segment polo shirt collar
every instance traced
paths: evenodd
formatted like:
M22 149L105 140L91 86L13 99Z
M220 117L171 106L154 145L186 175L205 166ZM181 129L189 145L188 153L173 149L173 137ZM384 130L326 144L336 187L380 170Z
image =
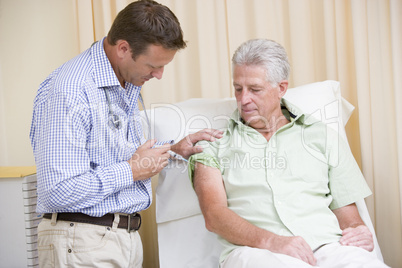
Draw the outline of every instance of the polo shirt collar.
M298 122L305 125L311 125L319 121L321 121L320 120L310 115L305 113L298 107L293 104L287 100L282 98L281 101L281 105L282 109L286 109L289 113L288 119L289 119L291 123L296 123ZM242 119L241 120L240 114L238 109L237 109L232 113L230 121L232 126L238 125L242 125L245 126Z

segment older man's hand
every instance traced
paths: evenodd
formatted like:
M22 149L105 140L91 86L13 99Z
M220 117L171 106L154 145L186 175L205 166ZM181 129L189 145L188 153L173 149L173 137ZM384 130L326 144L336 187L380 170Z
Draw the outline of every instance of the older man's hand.
M303 238L299 236L286 236L272 235L270 241L270 245L266 248L273 252L283 254L297 258L315 267L317 261L311 248ZM265 248L264 246L260 248Z
M363 225L360 225L356 227L351 227L344 229L342 233L342 237L340 240L340 244L342 245L349 246L353 246L360 247L367 250L368 251L373 251L374 247L373 237L370 231L367 226Z
M223 133L222 131L213 129L204 129L202 130L197 132L189 135L187 136L177 143L171 146L171 150L177 153L187 159L193 154L198 153L203 151L203 148L200 146L193 146L199 141L204 140L211 141L215 141L216 138L221 138Z

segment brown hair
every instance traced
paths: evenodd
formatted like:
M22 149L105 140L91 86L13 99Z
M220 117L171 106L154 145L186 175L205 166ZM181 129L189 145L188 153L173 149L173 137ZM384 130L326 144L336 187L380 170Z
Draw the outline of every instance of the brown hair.
M145 52L150 44L163 46L166 49L178 50L186 47L186 43L183 39L183 34L178 19L169 8L154 1L148 0L140 0L131 3L118 13L112 25L107 37L110 44L115 45L118 40L126 40L131 47L133 59Z

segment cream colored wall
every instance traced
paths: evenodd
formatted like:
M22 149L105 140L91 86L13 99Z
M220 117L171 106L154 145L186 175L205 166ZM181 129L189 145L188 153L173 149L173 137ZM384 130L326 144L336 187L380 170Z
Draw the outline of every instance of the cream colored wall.
M246 39L258 37L270 38L279 41L287 49L292 66L291 86L328 79L340 80L343 96L357 108L347 126L347 132L353 153L360 165L374 195L366 200L372 217L384 256L389 265L397 267L402 263L401 215L402 209L401 179L402 170L401 113L402 79L400 75L402 57L401 20L402 4L401 0L368 1L328 0L324 1L310 0L159 0L174 11L181 22L188 47L178 53L173 62L167 66L162 80L152 80L143 87L143 94L147 105L158 102L175 102L194 97L218 98L231 96L230 58L235 48ZM94 41L105 35L116 13L132 0L0 0L0 166L11 165L35 165L28 136L30 126L33 100L39 85L51 71L86 48ZM154 236L155 225L150 224L145 240L155 252L156 243ZM153 208L143 213L149 214L150 222L154 222Z
M29 139L29 133L33 103L39 84L57 67L65 61L73 57L79 53L77 35L76 11L72 1L62 1L40 0L31 1L23 0L0 0L0 119L0 166L28 166L35 165Z

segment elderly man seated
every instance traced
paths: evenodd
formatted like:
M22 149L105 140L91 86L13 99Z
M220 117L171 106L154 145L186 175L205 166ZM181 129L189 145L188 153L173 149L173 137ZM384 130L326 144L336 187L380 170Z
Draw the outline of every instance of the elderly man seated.
M324 124L305 114L292 104L282 98L287 90L290 67L284 47L273 41L262 39L246 41L236 51L233 57L233 82L238 108L233 114L223 138L212 142L200 142L205 151L190 157L190 175L204 216L207 229L219 235L224 246L220 259L222 268L248 267L343 267L388 267L371 253L374 247L372 235L360 217L355 202L369 196L371 192L346 142Z

